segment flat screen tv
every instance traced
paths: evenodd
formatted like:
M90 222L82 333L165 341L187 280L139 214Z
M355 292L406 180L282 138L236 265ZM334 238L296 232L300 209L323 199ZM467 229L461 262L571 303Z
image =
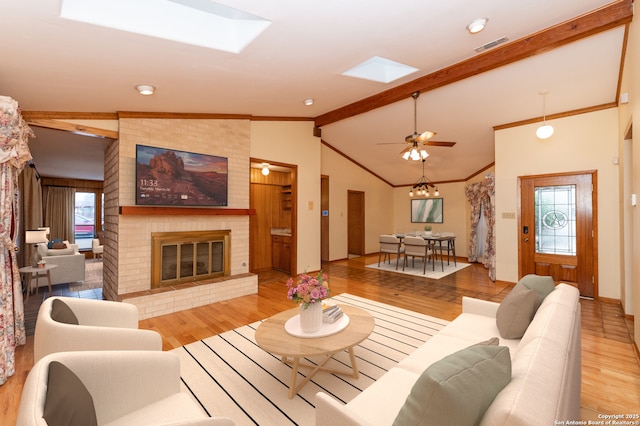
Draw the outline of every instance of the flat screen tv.
M141 145L136 145L136 205L199 207L227 206L228 184L228 158L222 157Z

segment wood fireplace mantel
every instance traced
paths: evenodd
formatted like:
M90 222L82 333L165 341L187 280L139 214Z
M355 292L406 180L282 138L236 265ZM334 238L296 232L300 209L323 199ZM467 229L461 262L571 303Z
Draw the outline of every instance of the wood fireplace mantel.
M195 208L173 207L158 207L136 206L119 206L119 215L141 215L145 216L160 215L179 215L183 216L206 215L217 215L242 216L255 215L256 213L255 209L218 208Z

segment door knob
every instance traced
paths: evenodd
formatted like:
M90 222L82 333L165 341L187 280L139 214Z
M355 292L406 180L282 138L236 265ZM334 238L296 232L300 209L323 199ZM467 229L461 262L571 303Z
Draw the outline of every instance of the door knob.
M525 239L522 241L527 242L530 240L528 238L523 238Z

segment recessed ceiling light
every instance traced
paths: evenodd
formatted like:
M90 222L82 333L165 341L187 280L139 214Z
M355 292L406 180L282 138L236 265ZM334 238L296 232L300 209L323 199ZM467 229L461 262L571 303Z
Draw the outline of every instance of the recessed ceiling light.
M310 106L314 104L314 100L313 98L309 98L304 100L304 104L307 106Z
M143 85L136 85L135 88L141 95L149 96L147 95L153 95L155 90L155 87L151 85L147 85L141 84Z
M481 32L485 27L489 19L485 18L478 18L473 21L466 27L469 33L471 34L475 34Z
M418 71L418 69L404 64L380 57L376 56L364 62L343 73L343 75L365 79L384 83L388 83Z

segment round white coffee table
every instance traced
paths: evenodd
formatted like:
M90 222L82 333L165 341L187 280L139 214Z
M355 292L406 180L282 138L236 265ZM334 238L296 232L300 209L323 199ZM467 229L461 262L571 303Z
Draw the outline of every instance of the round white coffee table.
M349 320L345 328L335 333L322 337L311 338L294 336L285 330L285 325L288 320L299 313L299 308L291 309L272 316L260 324L256 330L255 337L257 344L266 351L282 357L282 363L292 363L291 377L288 396L290 400L320 370L327 371L332 373L350 375L355 378L359 377L354 351L354 347L363 341L372 333L375 323L373 316L369 312L356 307L345 305L339 305ZM344 350L348 351L351 364L351 371L341 371L325 368L325 364L336 354ZM308 367L313 369L300 384L296 383L299 367ZM317 365L310 365L299 362L306 357L319 357L320 355L326 358Z
M58 265L47 263L42 267L36 267L28 266L20 268L19 271L24 274L26 274L26 285L27 303L31 292L31 284L33 276L35 275L36 285L36 295L38 294L39 282L40 277L46 277L48 281L48 287L50 294L52 291L51 284L50 271L58 266Z

